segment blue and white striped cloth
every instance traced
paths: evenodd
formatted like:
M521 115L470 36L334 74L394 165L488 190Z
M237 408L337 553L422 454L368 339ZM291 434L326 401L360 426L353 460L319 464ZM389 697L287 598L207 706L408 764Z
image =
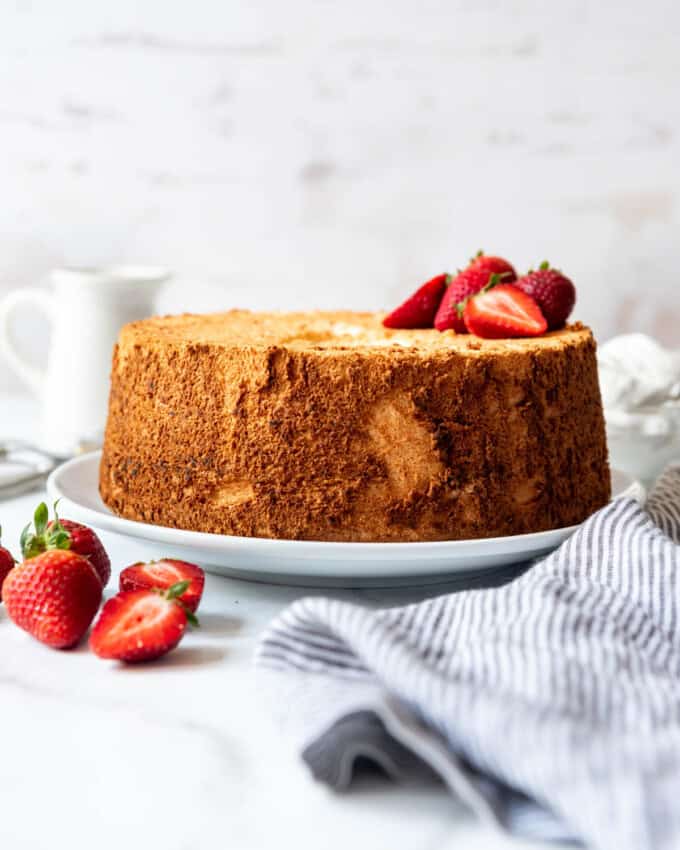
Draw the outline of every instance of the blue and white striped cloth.
M643 508L632 498L619 498L593 516L555 552L503 587L455 593L401 608L373 611L351 603L311 597L294 603L271 625L260 646L259 663L287 672L276 678L297 695L295 713L303 703L314 703L302 753L317 778L339 789L349 784L358 757L368 758L399 778L419 782L434 773L481 816L514 833L581 842L599 850L666 850L680 845L680 466L665 471Z

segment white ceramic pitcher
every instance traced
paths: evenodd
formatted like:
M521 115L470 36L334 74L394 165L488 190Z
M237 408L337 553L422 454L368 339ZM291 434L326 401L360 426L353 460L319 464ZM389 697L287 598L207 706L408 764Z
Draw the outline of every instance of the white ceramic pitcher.
M12 292L0 303L0 349L11 366L42 404L41 446L52 453L65 456L74 452L83 440L97 442L101 439L106 418L112 350L121 325L152 315L154 298L160 286L170 275L161 267L119 266L102 269L68 267L55 270L51 275L52 292L37 288L20 289ZM12 337L23 332L20 327L13 328L14 311L21 304L43 312L51 326L51 338L46 369L40 369L26 361L16 348ZM23 333L34 333L35 324L31 324Z

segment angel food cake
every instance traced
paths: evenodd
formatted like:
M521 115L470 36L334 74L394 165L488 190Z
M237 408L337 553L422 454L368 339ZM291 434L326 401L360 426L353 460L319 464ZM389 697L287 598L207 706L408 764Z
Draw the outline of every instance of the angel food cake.
M123 327L114 355L109 414L100 473L100 492L107 506L123 517L159 525L231 535L333 541L430 541L489 537L539 531L576 524L609 501L610 481L593 335L578 323L529 337L494 339L427 328L384 327L384 314L342 312L273 314L233 311L221 314L154 318Z

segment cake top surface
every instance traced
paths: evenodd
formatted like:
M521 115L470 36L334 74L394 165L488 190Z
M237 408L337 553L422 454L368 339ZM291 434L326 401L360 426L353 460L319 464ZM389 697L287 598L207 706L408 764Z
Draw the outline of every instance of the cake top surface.
M465 334L457 335L453 331L388 329L382 326L383 313L351 312L347 311L294 313L254 312L243 310L233 310L228 312L211 314L186 314L151 318L127 325L121 333L121 344L161 343L249 347L257 349L279 347L300 350L354 351L384 349L434 352L451 350L492 352L560 347L582 342L591 335L589 329L578 323L537 337L508 339L483 339Z

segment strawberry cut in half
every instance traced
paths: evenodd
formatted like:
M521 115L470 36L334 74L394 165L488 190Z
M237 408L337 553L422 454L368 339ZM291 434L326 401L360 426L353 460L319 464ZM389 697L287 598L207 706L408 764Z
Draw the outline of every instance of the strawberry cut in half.
M165 591L138 590L122 592L107 601L90 635L89 646L99 658L118 660L130 663L149 661L159 658L175 648L184 635L188 621L197 626L196 618L179 599L186 590L189 582L180 582Z
M537 303L513 284L492 284L466 301L463 313L464 321L469 332L483 338L491 339L539 336L547 331L547 323Z
M90 528L74 521L60 519L57 512L58 501L54 506L55 519L49 521L47 505L43 502L35 510L32 529L30 524L24 528L21 537L21 548L24 559L29 559L43 552L56 549L72 551L88 559L99 577L103 588L108 583L111 572L110 559L97 534Z
M179 560L169 559L162 559L145 563L139 562L127 567L120 572L119 585L121 591L150 590L155 589L166 590L180 582L184 581L188 582L187 588L180 597L181 601L190 611L195 612L199 606L204 588L205 578L204 570L193 564Z
M449 277L447 274L440 274L424 284L404 302L383 319L383 325L388 328L395 329L424 329L433 327L434 318L447 285Z

